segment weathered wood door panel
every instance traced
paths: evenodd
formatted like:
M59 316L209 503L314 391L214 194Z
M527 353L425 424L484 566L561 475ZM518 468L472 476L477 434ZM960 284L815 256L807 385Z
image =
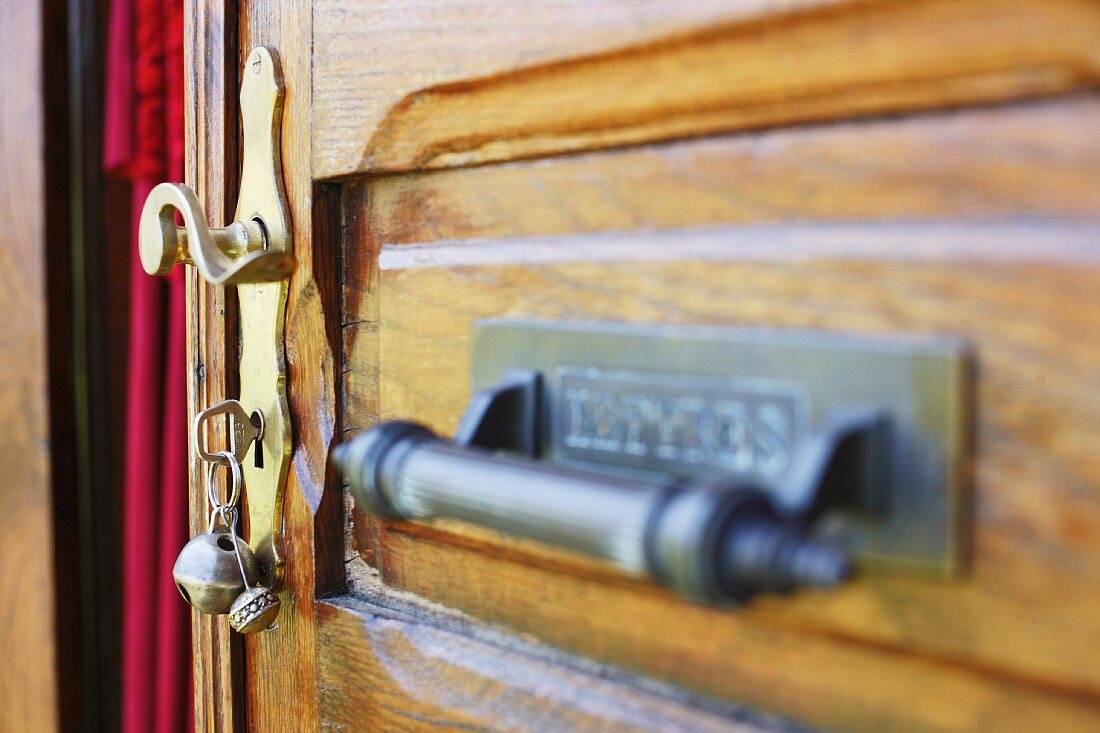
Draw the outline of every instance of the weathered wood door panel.
M295 443L286 521L292 543L280 630L246 640L238 668L221 622L196 619L201 724L208 729L490 729L701 730L774 724L727 706L746 705L814 726L851 730L1090 730L1100 726L1100 531L1100 467L1089 448L1100 436L1098 268L1100 127L1100 4L1090 1L751 2L357 3L303 0L195 8L189 34L193 155L189 169L214 219L234 199L234 82L240 62L254 44L272 45L282 56L287 87L283 154L300 266L291 283L287 333ZM953 580L870 573L839 591L760 600L743 609L705 608L576 555L453 522L386 523L352 506L327 460L332 445L385 418L415 419L449 435L469 398L469 333L474 320L496 316L818 328L844 332L953 334L970 340L978 357L972 511L967 569ZM192 284L194 407L232 390L232 297Z
M981 356L974 560L963 582L868 576L841 592L762 601L734 614L691 606L652 588L629 583L591 563L526 543L503 544L490 533L442 522L386 527L363 516L356 523L360 551L386 582L581 652L721 697L746 698L778 710L817 697L830 716L822 722L844 728L866 726L868 709L905 710L910 720L930 727L968 729L975 717L1009 726L1040 709L1020 683L1024 678L1056 687L1096 690L1096 668L1087 649L1100 641L1100 624L1081 627L1100 596L1090 570L1091 542L1068 542L1061 517L1072 516L1083 528L1100 520L1079 486L1096 469L1076 447L1090 432L1096 391L1089 387L1099 355L1087 332L1097 326L1088 243L1094 226L1070 218L1019 219L1021 213L1070 212L1074 173L1040 192L1031 182L1061 167L1028 163L1012 177L981 178L1000 190L983 193L980 182L937 204L920 193L951 187L951 179L982 164L983 147L997 149L1022 122L1067 113L1084 121L1096 104L1089 100L875 123L848 130L765 133L740 143L743 160L751 151L784 151L754 162L751 178L765 181L784 176L792 185L775 208L753 201L755 189L741 168L684 151L702 148L736 159L729 141L677 144L664 149L633 150L613 157L677 163L670 177L702 192L666 215L690 217L726 193L724 215L767 223L655 233L646 216L645 165L621 165L603 179L593 158L379 180L364 192L364 220L376 221L392 215L385 207L401 208L389 245L380 252L380 268L348 268L346 294L376 290L378 310L370 315L349 307L345 416L351 433L380 417L415 416L446 435L453 431L468 398L469 325L492 316L820 327L839 331L953 333L968 336ZM525 212L548 212L567 221L587 216L586 228L597 230L602 208L614 229L636 232L517 237L540 227ZM423 218L407 213L446 209L449 229L461 227L463 240L418 228L405 245L403 228ZM952 163L933 158L929 169L899 164L934 139L952 139ZM1091 166L1070 137L1049 159ZM814 151L826 136L843 164L824 167ZM876 165L874 139L886 135L896 156ZM732 192L746 190L746 208L760 213L730 213ZM431 192L412 205L388 187ZM356 282L355 273L375 274L373 289ZM1061 191L1058 205L1028 200ZM840 192L816 175L845 179ZM450 192L475 192L469 206ZM590 173L576 176L588 185L569 186L581 165ZM1059 439L1037 426L1058 423ZM1037 543L1060 549L1039 558ZM843 686L833 677L838 666L846 670Z

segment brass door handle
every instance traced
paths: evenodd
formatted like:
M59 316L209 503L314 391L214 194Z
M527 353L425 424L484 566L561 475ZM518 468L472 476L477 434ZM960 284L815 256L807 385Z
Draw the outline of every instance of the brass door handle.
M140 257L144 270L151 275L166 275L178 262L195 266L205 280L213 284L231 284L275 282L288 278L294 267L291 245L292 239L283 185L279 144L283 98L283 87L279 67L270 49L257 47L249 57L245 70L240 99L244 134L243 166L235 221L225 228L211 228L193 190L185 184L162 183L153 188L145 201L139 224ZM183 227L175 225L175 212L181 215Z

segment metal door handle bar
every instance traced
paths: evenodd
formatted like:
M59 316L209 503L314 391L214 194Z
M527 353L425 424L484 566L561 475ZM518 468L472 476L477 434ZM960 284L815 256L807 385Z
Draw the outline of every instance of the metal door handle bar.
M841 549L808 536L803 518L780 512L766 492L726 477L710 481L669 481L663 485L565 468L496 453L478 447L451 445L418 424L388 421L337 448L333 457L348 479L355 498L367 510L393 521L449 517L579 551L606 560L633 575L649 576L695 600L707 602L741 602L760 592L783 592L802 586L831 587L850 576L851 563Z

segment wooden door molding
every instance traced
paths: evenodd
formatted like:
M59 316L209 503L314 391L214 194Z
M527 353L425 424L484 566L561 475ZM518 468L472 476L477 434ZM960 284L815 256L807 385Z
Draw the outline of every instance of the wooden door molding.
M795 730L793 726L766 714L695 697L673 688L592 664L541 645L496 632L460 614L398 597L378 583L357 588L357 597L345 596L318 605L318 646L326 652L318 661L321 730L490 730L505 729L583 731L595 733L645 732L754 733Z
M467 376L453 365L467 363L469 322L483 317L579 318L962 334L975 343L981 364L976 560L968 577L946 585L902 577L867 577L836 593L764 600L735 613L690 606L585 561L454 522L385 523L360 514L353 521L359 554L387 584L534 635L554 645L720 696L749 701L839 729L877 729L885 723L966 731L977 720L1022 728L1058 719L1068 727L1095 725L1100 678L1090 661L1100 626L1082 627L1082 610L1100 602L1090 570L1091 545L1042 515L1066 511L1085 526L1100 521L1093 495L1080 494L1080 477L1095 475L1095 462L1074 447L1088 442L1096 396L1084 380L1096 370L1095 314L1087 295L1094 272L1099 148L1088 133L1100 118L1095 95L723 137L493 166L378 177L358 185L359 212L346 217L371 226L347 230L344 430L356 434L382 416L414 416L442 434L452 432L469 398ZM652 628L685 630L652 640ZM618 621L626 614L645 620L632 627ZM378 242L385 242L379 268L373 265ZM1059 327L1041 326L1057 312ZM1055 441L1043 426L1059 425ZM1026 376L1042 373L1045 387Z
M238 114L237 94L238 79L236 3L186 0L184 13L185 109L185 179L196 192L210 221L223 221L234 208L239 173L237 129ZM208 285L193 268L186 268L188 412L191 416L237 392L235 296L230 289ZM198 731L230 731L243 729L243 663L239 639L231 633L225 616L215 617L192 611L193 676L195 689L195 724ZM190 533L205 531L209 515L200 460L191 452L189 469Z
M818 0L731 2L639 3L618 0L597 6L583 2L525 3L520 12L507 0L484 2L477 12L441 4L316 0L313 157L316 178L472 165L740 130L1042 96L1097 86L1100 76L1094 49L1100 44L1100 7L1092 0Z
M322 228L331 218L322 210L323 192L315 202L310 163L310 115L311 11L308 2L190 3L187 8L188 136L187 178L196 187L211 221L221 221L237 199L237 78L246 56L254 46L270 46L279 53L286 87L282 145L283 172L294 230L297 268L290 282L287 310L288 391L295 438L284 519L288 562L283 609L277 632L243 638L230 636L224 618L194 618L197 724L200 730L300 730L306 721L317 721L314 633L314 593L329 589L329 578L342 577L342 559L329 553L315 553L317 531L339 538L341 522L339 490L326 492L327 458L336 411L335 363L328 333L337 333L338 308L327 308L323 292L338 293L337 252L326 249L334 237ZM193 378L188 402L192 412L237 392L235 314L232 290L206 286L191 272L188 293L189 370ZM195 484L199 473L192 464L192 525L206 521L201 489ZM234 648L241 648L243 662L237 665Z

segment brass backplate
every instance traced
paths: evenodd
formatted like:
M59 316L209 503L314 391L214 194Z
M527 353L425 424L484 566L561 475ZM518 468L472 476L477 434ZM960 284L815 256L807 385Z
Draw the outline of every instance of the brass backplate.
M278 282L237 285L240 322L240 401L248 411L259 411L263 418L263 435L243 461L246 509L248 518L248 542L260 563L262 584L281 588L284 568L283 537L283 506L290 459L292 436L286 392L286 361L284 349L284 330L288 280ZM252 50L244 66L240 97L244 136L242 179L235 220L261 222L265 232L267 250L291 252L293 240L283 184L280 145L284 86L276 52L263 46Z
M889 417L889 452L874 495L831 511L816 524L825 533L845 536L863 566L908 569L945 576L956 574L965 566L966 486L965 475L969 429L970 358L964 343L949 337L884 337L809 331L600 323L489 321L475 325L472 354L472 388L476 391L496 385L510 369L533 369L543 374L539 431L542 456L560 465L640 478L722 471L742 474L746 481L775 488L780 504L785 471L804 437L820 429L841 410L871 410ZM569 401L586 401L583 411Z

